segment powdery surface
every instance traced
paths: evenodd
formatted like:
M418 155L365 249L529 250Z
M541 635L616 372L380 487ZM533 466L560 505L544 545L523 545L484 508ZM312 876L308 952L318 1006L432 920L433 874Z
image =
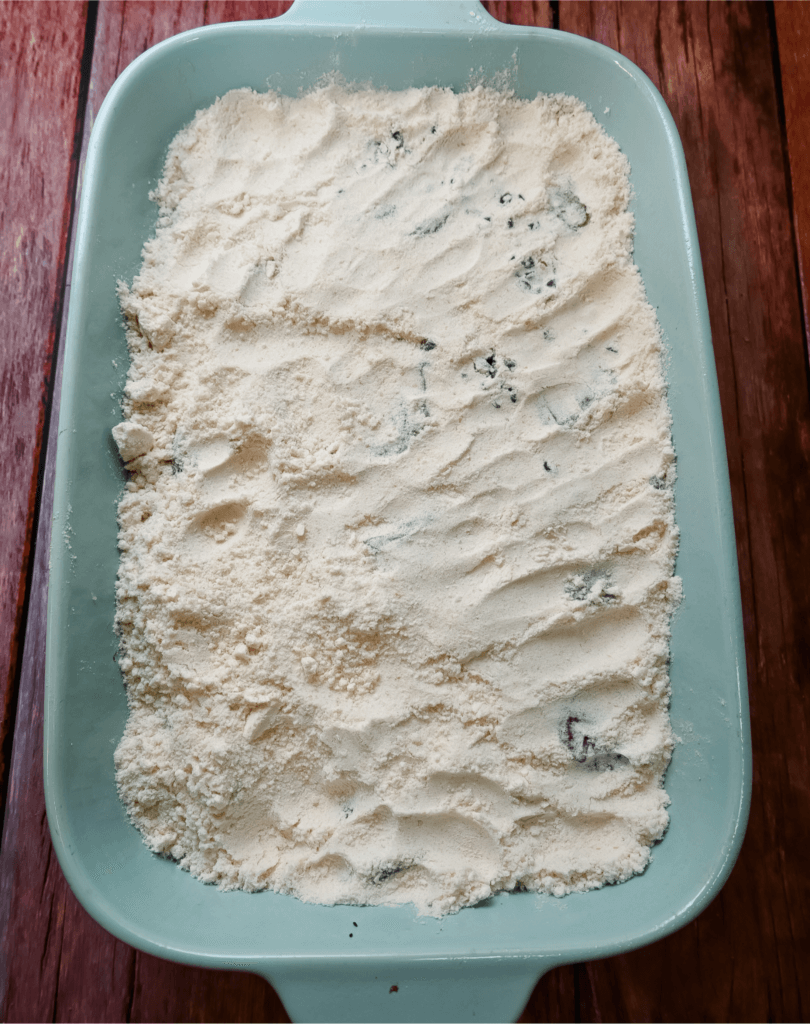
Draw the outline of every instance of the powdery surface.
M672 489L674 466L657 323L634 265L626 159L578 101L557 95L524 102L482 88L460 95L437 89L384 93L328 87L298 99L235 90L204 111L173 141L159 188L160 222L131 288L120 286L132 362L117 440L132 476L120 504L120 566L117 619L131 716L115 756L120 794L149 847L222 888L273 889L321 903L414 904L421 913L440 915L517 886L559 895L625 879L643 870L668 821L662 778L673 746L667 711L669 619L679 595Z

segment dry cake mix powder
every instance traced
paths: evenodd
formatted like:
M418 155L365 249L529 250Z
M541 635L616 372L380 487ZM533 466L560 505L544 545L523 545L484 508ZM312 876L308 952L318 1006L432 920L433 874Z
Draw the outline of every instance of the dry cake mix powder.
M130 717L115 757L120 795L149 847L221 888L272 889L318 903L401 904L438 916L515 887L560 895L626 879L644 869L668 822L662 779L674 744L668 716L668 625L679 596L673 504L674 462L658 325L633 259L627 160L581 102L558 94L525 101L482 87L460 94L437 88L399 92L351 91L333 84L296 98L236 89L199 114L172 142L155 198L160 216L135 280L119 286L131 358L122 422L113 432L130 475L121 503L117 620Z

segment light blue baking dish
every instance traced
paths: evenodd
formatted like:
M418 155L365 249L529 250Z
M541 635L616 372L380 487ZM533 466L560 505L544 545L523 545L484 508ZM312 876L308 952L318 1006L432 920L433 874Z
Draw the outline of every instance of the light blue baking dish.
M476 2L316 3L299 1L287 15L275 21L225 24L186 32L146 52L116 81L99 114L90 143L78 226L59 429L46 666L45 791L53 844L70 885L91 915L118 938L155 955L196 965L254 971L271 980L293 1019L344 1021L508 1020L517 1017L539 976L554 966L623 952L656 940L687 923L715 896L733 865L744 833L751 781L749 728L739 590L725 450L701 265L685 163L674 123L658 92L635 66L610 49L565 33L500 25ZM562 91L582 98L631 160L637 222L636 257L668 342L670 395L678 460L677 516L682 538L678 567L687 595L672 627L672 716L680 743L667 776L672 823L646 874L624 884L562 899L526 894L503 895L442 921L418 919L410 908L314 907L277 894L221 893L148 852L126 818L114 786L112 753L124 727L126 708L113 631L117 499L125 479L110 436L128 361L115 293L117 278L131 279L156 218L146 193L159 177L167 144L198 109L233 87L274 88L290 94L313 84L327 71L389 89L435 84L461 89L481 80L514 89L519 96Z

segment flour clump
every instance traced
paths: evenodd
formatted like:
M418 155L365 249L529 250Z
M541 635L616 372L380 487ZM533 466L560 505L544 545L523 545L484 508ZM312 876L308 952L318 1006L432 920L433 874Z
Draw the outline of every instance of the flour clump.
M351 91L331 85L297 98L236 89L202 112L172 142L155 198L160 216L135 280L119 287L131 358L122 422L113 432L130 475L120 506L117 620L130 717L116 753L118 791L149 847L220 888L273 889L319 903L414 904L422 914L442 915L515 887L560 895L623 880L643 870L668 823L663 778L673 745L668 714L669 621L679 598L673 504L674 463L658 326L634 264L627 161L580 101L543 94L529 103L492 90Z

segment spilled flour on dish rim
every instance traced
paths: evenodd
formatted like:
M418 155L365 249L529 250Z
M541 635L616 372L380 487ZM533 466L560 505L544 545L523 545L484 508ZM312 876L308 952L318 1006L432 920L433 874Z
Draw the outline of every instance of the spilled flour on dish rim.
M680 596L673 511L674 462L658 325L633 260L627 160L582 104L569 96L540 96L529 103L492 90L350 91L331 85L295 99L237 89L200 113L172 142L155 198L160 218L133 283L119 285L131 358L122 422L112 431L131 475L120 503L117 621L130 715L115 757L120 795L149 847L221 888L274 889L316 903L414 904L420 913L439 916L516 887L561 895L624 880L644 869L668 822L663 778L674 742L668 718L668 624Z

